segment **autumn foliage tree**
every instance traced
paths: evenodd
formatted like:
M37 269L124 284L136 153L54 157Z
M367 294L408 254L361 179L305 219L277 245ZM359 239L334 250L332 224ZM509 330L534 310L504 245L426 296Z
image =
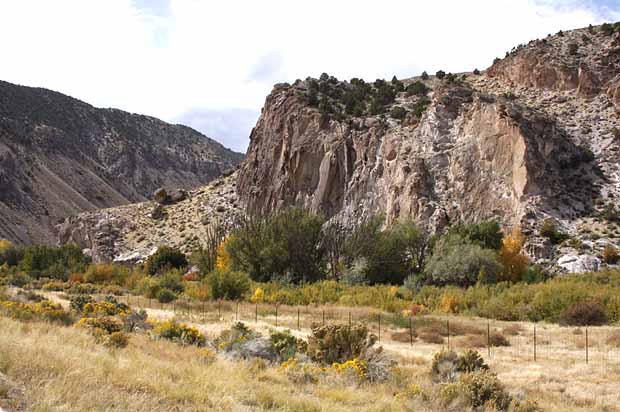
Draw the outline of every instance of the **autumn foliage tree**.
M530 263L529 257L521 253L525 241L525 237L522 233L520 228L516 226L509 235L505 236L502 240L502 245L499 252L499 259L504 268L503 275L501 280L514 281L519 281L527 269Z
M230 237L228 237L218 246L216 260L215 269L220 270L227 270L231 268L231 258L230 254L227 249L227 246L230 242Z

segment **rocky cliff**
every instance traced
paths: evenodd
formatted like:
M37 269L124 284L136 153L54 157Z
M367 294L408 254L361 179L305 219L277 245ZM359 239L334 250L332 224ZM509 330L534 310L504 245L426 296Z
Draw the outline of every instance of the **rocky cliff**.
M99 109L67 96L49 90L19 86L0 81L0 238L6 238L19 243L56 243L54 226L65 217L85 211L144 201L159 187L193 188L205 184L242 160L243 155L231 151L196 131L184 126L168 124L157 119L112 109Z
M537 236L539 224L548 217L557 221L560 228L575 237L578 247L562 251L567 253L598 253L607 244L617 244L619 233L615 222L598 218L603 210L613 206L620 190L618 81L620 73L620 34L614 25L565 32L515 48L503 59L497 59L487 71L423 77L391 82L393 98L384 99L385 84L361 85L371 92L359 93L360 81L340 82L328 76L276 86L268 98L256 128L252 132L248 156L239 173L238 194L252 212L264 212L297 204L345 221L354 221L367 214L384 213L389 221L409 216L433 231L456 221L473 222L496 217L507 227L519 224L530 237L530 252L534 258L549 258L561 251ZM350 96L358 97L362 110L351 110Z
M620 192L619 162L620 128L619 106L620 36L617 26L601 26L564 32L514 48L504 59L497 59L489 69L454 75L441 72L409 79L368 83L356 78L345 83L327 75L275 86L265 103L260 119L252 132L247 157L239 169L231 201L251 213L266 213L292 205L302 206L350 224L372 214L385 213L388 223L400 218L411 217L432 232L458 221L474 222L490 218L498 219L507 228L519 224L528 238L528 251L534 259L569 262L572 268L588 260L588 267L597 266L603 247L620 244L619 216L615 204ZM542 221L551 218L569 237L569 241L556 246L538 235ZM132 251L131 234L123 234L116 243L124 245L109 252L114 256ZM159 226L162 233L173 233L173 221L169 220ZM211 205L222 196L209 190Z

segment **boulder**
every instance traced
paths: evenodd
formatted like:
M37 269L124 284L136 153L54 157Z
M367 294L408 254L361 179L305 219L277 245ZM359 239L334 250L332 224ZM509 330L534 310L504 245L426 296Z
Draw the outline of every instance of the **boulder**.
M558 260L557 264L566 271L570 273L581 273L598 271L600 266L600 259L590 255L562 255Z
M154 207L150 214L150 217L155 220L160 220L164 218L165 214L164 208L163 208L162 204L157 203Z
M153 194L153 200L161 205L168 205L172 204L177 203L184 200L188 198L188 191L181 189L172 189L168 190L164 188L158 188Z

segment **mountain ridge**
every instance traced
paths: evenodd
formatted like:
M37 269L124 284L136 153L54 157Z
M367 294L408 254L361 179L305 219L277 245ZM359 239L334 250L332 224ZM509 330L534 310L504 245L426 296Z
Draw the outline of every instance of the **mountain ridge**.
M189 189L205 184L242 160L243 155L233 152L217 142L186 126L169 124L153 117L129 113L116 109L101 109L61 93L42 88L26 87L0 81L0 236L19 243L53 243L56 238L54 226L66 217L84 211L143 201L150 197L154 190L162 186Z

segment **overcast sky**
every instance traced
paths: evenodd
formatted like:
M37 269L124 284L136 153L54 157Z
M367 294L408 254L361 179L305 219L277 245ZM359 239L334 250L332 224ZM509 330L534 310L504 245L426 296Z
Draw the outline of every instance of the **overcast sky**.
M439 69L455 72L487 68L493 59L518 44L555 32L620 19L620 0L593 1L519 0L368 1L182 0L0 0L0 79L19 84L44 87L65 93L99 107L112 107L155 116L170 122L187 124L238 151L246 151L249 133L273 84L328 73L342 79L361 77L367 80L418 75L423 70L433 73Z

